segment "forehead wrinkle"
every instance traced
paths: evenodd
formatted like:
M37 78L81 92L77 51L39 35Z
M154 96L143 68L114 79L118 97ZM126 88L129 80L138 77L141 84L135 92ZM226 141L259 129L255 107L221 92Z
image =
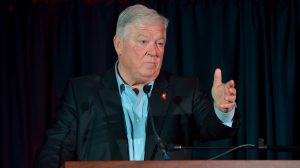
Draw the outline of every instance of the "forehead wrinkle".
M155 30L147 29L146 27L144 28L137 28L135 29L137 30L133 31L134 36L137 37L153 38L155 38L155 40L165 40L165 34L163 31L161 34L161 30ZM158 34L160 34L155 32L160 32L161 36L159 35L158 37ZM146 31L148 30L151 32Z

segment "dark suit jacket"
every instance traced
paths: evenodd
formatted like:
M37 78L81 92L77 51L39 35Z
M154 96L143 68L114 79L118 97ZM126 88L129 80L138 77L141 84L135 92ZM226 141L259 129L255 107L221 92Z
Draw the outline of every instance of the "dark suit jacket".
M66 160L128 160L128 149L125 123L122 106L115 75L114 67L103 76L97 75L81 77L70 80L66 88L63 101L58 109L57 116L53 128L48 130L44 146L41 149L36 161L38 167L56 168ZM168 144L192 145L194 139L209 140L225 138L232 136L236 131L236 127L231 128L222 124L215 114L212 103L201 90L198 79L179 77L162 71L155 82L150 101L151 110L153 114L155 126L162 140ZM145 160L156 159L161 159L161 154L156 146L156 142L150 122L147 123L146 133ZM188 159L189 155L185 155L179 152L170 152L170 159ZM166 101L160 97L166 92L167 98Z

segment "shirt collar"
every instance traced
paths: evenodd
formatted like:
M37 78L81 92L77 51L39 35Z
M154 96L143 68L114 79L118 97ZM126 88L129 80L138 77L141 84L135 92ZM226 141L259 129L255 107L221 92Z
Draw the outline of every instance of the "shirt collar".
M117 59L117 62L115 64L115 73L118 86L120 96L121 94L122 96L122 94L125 89L125 85L126 85L120 76L118 71L118 67L117 69L119 61ZM154 82L154 80L151 81L147 84L151 86L151 89L149 93L150 96L153 88Z

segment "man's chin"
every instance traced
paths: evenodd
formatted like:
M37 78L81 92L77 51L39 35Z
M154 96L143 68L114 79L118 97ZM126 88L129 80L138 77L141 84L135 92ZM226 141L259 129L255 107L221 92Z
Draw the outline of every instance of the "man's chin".
M144 76L142 77L144 81L148 83L149 82L156 79L158 75L158 73L156 72L154 73L145 73L141 76Z
M145 62L143 65L144 68L148 70L157 70L160 66L158 65L161 65L157 62Z

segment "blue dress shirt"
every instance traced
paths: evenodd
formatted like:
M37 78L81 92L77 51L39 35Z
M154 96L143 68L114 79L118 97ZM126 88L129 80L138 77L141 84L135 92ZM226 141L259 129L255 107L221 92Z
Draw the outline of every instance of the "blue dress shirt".
M115 69L116 77L119 88L119 92L121 99L124 115L126 126L129 154L129 160L144 160L145 150L146 128L148 112L147 110L148 102L147 94L143 90L139 90L138 94L135 93L130 86L124 83L119 74L117 68L117 63ZM153 85L155 81L151 81L148 85ZM152 86L149 95L150 97L152 90Z

